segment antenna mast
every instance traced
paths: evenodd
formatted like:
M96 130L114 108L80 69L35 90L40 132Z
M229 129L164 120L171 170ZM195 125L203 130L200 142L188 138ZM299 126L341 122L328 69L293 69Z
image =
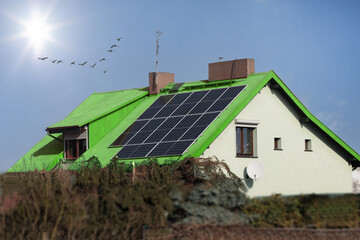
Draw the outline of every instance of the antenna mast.
M159 29L156 33L156 63L155 78L155 82L154 86L157 85L157 69L158 63L159 47L159 39L162 34L162 33Z

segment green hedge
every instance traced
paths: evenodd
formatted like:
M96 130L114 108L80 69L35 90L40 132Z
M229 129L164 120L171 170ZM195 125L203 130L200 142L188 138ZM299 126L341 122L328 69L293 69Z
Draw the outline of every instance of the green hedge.
M245 211L248 216L250 216L252 225L258 227L296 227L319 228L359 228L359 210L360 196L356 195L327 196L319 195L309 195L289 197L282 197L279 195L275 195L270 197L251 200Z

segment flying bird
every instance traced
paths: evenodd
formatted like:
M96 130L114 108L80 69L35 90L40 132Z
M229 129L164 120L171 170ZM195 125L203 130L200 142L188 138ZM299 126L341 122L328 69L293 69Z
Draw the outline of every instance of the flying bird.
M58 63L56 64L63 63L63 62L64 61L60 60L56 62Z
M109 50L106 51L108 52L113 52L113 50L111 49Z
M86 60L85 62L81 64L77 64L80 65L84 66L87 62Z
M54 63L57 61L57 60L56 59L51 62Z
M106 61L106 60L107 59L103 58L99 60L101 61L99 62Z
M47 57L40 57L37 59L41 60L45 60L49 58Z
M119 46L114 44L114 46L113 44L110 48L116 47L120 47Z
M117 41L120 41L121 40L121 36L120 38L117 38Z
M76 63L74 61L70 63L70 65L74 65Z
M108 70L104 70L103 73L106 73L107 71Z
M97 63L95 63L89 67L94 68L95 67Z

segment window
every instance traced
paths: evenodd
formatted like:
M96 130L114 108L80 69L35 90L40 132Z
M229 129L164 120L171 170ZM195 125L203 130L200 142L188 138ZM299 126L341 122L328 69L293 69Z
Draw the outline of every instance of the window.
M236 152L237 156L254 156L254 128L244 127L236 127Z
M274 150L282 150L281 143L281 138L274 138Z
M312 139L305 139L305 151L312 151L311 140Z
M73 140L66 140L65 143L65 154L66 154L65 158L74 160L78 158L86 151L86 139L77 139Z

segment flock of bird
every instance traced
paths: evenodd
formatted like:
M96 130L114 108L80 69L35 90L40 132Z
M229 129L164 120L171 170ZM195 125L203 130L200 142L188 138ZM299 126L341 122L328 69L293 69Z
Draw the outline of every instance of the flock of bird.
M61 60L55 59L54 60L50 60L49 57L40 57L37 59L44 61L49 59L52 63L56 64L65 63ZM91 65L89 64L89 68L90 67L94 69L98 62L100 63L104 61L107 61L107 59L103 57L97 62L96 62ZM82 63L77 63L74 61L70 62L70 65L74 65L76 64L80 66L84 66L89 63L88 62L89 61L86 61ZM115 50L113 49L120 46L116 45L118 44L114 44L109 47L111 48L106 51L110 53L111 53ZM120 36L120 38L116 38L117 41L120 42L121 38ZM103 70L103 73L105 73L109 70Z

